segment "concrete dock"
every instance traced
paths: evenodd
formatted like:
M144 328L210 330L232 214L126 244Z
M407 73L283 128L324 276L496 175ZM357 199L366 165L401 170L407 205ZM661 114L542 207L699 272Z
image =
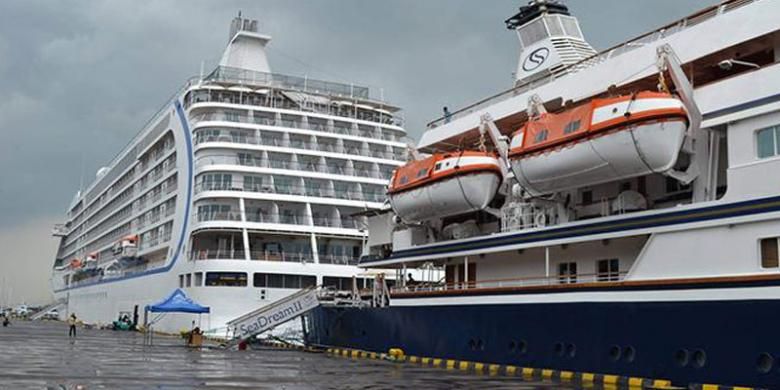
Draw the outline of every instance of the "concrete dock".
M186 348L182 339L156 335L153 346L144 345L144 337L141 333L78 328L78 338L69 341L67 324L59 322L35 321L14 321L9 328L0 328L0 389L183 389L204 388L235 389L244 388L277 389L386 389L390 388L429 389L475 388L494 389L561 389L561 385L522 382L516 378L478 376L383 361L331 358L328 354L304 352L295 350L269 349L242 351L228 351L212 348L196 350Z

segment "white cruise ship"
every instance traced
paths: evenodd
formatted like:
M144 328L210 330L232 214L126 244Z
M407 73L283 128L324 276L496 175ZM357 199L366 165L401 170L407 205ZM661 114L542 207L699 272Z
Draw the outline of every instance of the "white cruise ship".
M94 182L76 195L67 212L66 223L55 227L54 235L62 237L51 279L55 297L86 322L109 323L121 313L136 313L180 288L201 304L211 307L209 329L217 329L229 320L309 285L333 285L344 289L352 287L352 277L363 272L355 266L366 238L365 217L354 214L380 208L385 200L384 189L393 170L404 163L407 146L398 108L371 97L366 87L271 73L265 50L271 38L257 32L257 21L239 17L232 20L229 41L218 67L206 76L192 78L166 103L107 167L100 169ZM155 327L161 330L175 330L191 323L188 316L172 316ZM362 284L374 279L367 276L358 280Z

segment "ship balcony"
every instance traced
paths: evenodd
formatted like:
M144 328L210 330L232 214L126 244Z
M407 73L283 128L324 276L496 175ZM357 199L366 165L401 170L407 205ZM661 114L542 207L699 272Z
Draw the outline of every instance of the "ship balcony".
M187 93L184 100L185 109L194 108L204 104L235 105L257 107L266 107L270 109L280 109L296 111L308 111L323 115L339 117L398 127L402 127L404 121L402 117L384 109L380 106L375 108L359 105L340 99L338 104L316 104L312 102L296 102L289 99L280 91L275 93L263 88L252 91L235 91L221 88L215 85L209 85L207 89L195 89Z
M279 262L302 263L314 263L314 256L311 252L271 251L250 251L249 261L268 261ZM231 250L229 249L198 249L190 252L189 257L190 261L221 260L247 260L244 250L240 249ZM324 253L318 255L320 265L321 264L350 265L357 265L358 261L358 257L343 255L337 255Z
M393 166L382 166L378 164L354 162L350 160L343 160L330 158L308 159L303 157L299 159L297 155L291 155L284 159L284 154L272 153L253 154L249 153L239 153L237 154L226 154L198 156L195 163L197 168L201 168L214 165L227 165L278 170L299 171L379 180L379 184L385 184L394 168Z
M255 224L287 225L303 227L309 227L309 229L295 229L302 232L309 230L313 227L344 229L352 232L365 226L364 217L355 218L351 216L363 209L356 207L341 207L318 204L313 204L308 207L302 203L294 203L270 201L247 200L245 204L245 213L241 213L236 199L218 198L209 198L209 202L197 202L196 211L193 215L193 220L198 223L215 222L242 222L247 224L242 226L251 226Z
M357 137L399 143L406 135L402 130L390 129L384 127L361 125L345 122L309 120L306 116L292 116L285 118L280 116L266 115L256 112L252 116L243 110L225 110L215 111L193 113L190 118L194 129L200 122L231 122L243 124L250 124L280 128L303 130L308 130L345 136Z
M193 261L220 260L241 260L264 261L298 263L313 263L317 261L322 264L351 265L357 264L361 241L356 239L327 238L317 237L316 256L310 236L306 235L296 236L253 231L247 232L248 244L246 249L244 245L244 237L241 233L228 231L200 231L193 234L192 239L192 249L187 256Z
M232 174L218 174L205 174L198 177L194 190L196 195L206 192L215 191L229 191L246 193L291 195L310 198L319 198L345 200L360 202L382 203L386 200L384 187L377 185L342 182L321 179L297 178L288 176L268 175L263 176L247 175L242 179L232 179ZM311 203L312 199L302 199L300 199Z
M373 145L365 141L359 142L355 141L329 140L323 137L285 134L281 135L274 132L231 130L216 128L203 128L195 131L195 144L202 147L218 145L207 145L211 143L226 143L242 145L265 146L276 148L287 148L298 149L306 151L342 154L354 156L369 157L386 160L405 161L407 156L406 149L387 145Z

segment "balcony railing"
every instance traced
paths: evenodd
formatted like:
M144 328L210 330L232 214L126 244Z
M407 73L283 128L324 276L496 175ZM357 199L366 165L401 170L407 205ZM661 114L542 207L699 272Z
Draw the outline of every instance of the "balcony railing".
M270 118L263 116L253 116L240 112L210 112L192 115L191 122L194 124L206 121L222 121L253 124L278 127L326 132L343 135L375 139L380 139L393 142L399 142L403 135L399 134L393 134L391 130L384 129L380 131L366 131L349 126L337 125L329 126L325 124L317 123L309 123L302 120L276 119Z
M310 218L302 212L292 213L273 213L258 209L251 205L248 205L245 217L246 222L290 225L305 226L309 226L330 227L348 229L359 229L360 225L352 217L344 217L338 218L314 216ZM194 220L199 222L222 221L242 221L242 216L240 212L234 211L226 212L198 212L194 213Z
M565 284L615 282L624 280L628 272L612 272L610 273L582 274L572 274L545 276L537 276L520 278L472 281L468 281L452 283L418 283L411 285L393 287L390 291L403 293L410 292L448 291L452 290L481 289L512 288L538 286L547 286Z
M280 137L274 137L270 136L266 137L244 136L216 135L196 135L195 144L197 145L208 142L221 142L250 145L281 147L333 153L372 157L377 158L398 161L405 161L406 157L406 152L394 152L372 149L365 151L357 147L343 147L333 143L321 143L309 142L297 139L291 139L287 143Z
M241 221L241 214L238 212L212 212L207 211L203 212L196 212L194 215L195 220L199 222L216 221Z
M250 251L250 260L263 261L296 262L294 263L313 263L313 257L311 253L304 252L278 251ZM197 249L190 252L189 259L193 260L246 260L244 249Z
M196 184L194 189L196 194L206 191L234 191L304 196L372 202L380 203L384 202L386 198L384 192L376 191L366 191L330 189L326 187L314 187L306 185L280 184L275 185L255 183L243 183L240 179L230 183L200 183Z
M325 254L318 254L319 262L326 264L351 265L357 265L359 259L352 256L343 255Z
M376 171L363 168L354 168L350 169L345 165L313 163L313 162L270 159L265 159L258 157L240 157L236 155L211 155L207 156L201 156L196 159L196 166L200 167L210 165L215 165L220 164L279 169L297 171L305 171L359 177L388 180L388 177L383 176L382 170Z

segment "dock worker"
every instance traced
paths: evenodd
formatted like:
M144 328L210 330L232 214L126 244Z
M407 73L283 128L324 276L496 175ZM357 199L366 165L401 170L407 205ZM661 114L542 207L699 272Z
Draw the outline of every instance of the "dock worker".
M444 105L443 110L444 123L449 123L451 118L451 114L447 106L445 106Z
M69 332L69 338L75 338L76 336L76 330L77 318L75 314L76 313L71 313L70 317L68 318Z
M3 327L8 327L10 325L10 321L8 317L5 315L3 315L3 319L2 323Z

